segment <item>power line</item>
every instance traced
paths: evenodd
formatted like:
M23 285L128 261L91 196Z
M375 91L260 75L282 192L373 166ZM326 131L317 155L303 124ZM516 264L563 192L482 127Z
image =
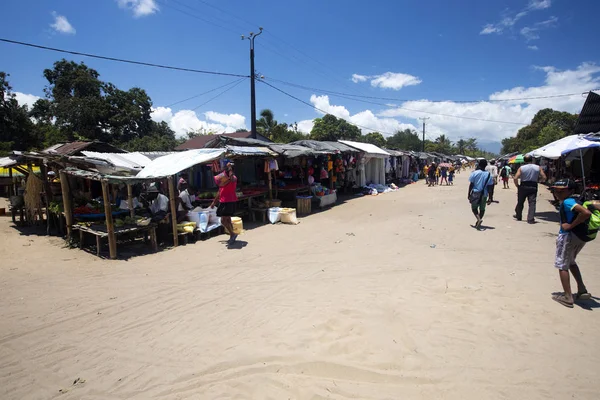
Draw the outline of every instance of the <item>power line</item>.
M195 98L200 97L207 94L215 91L230 85L239 83L241 81L246 79L248 78L241 78L237 80L235 80L226 84L207 91L176 102L166 106L164 106L168 108L181 103L186 102Z
M329 113L307 102L276 87L267 82L262 80L258 81L266 85L283 94L310 107L320 112L325 114L329 114ZM389 135L393 135L393 133L380 131L380 130L364 126L348 121L343 118L340 118L352 125L361 128L372 131L374 131Z
M50 47L8 39L0 38L0 42L20 45L34 48L81 56L111 61L159 68L173 70L198 73L202 74L248 78L248 75L218 72L187 68L164 65L131 60L86 53L67 50Z
M231 90L237 86L243 81L245 80L245 78L241 78L243 79L238 80L234 85L219 93L205 102L196 107L192 109L194 111L200 108L214 100L224 94Z
M232 29L225 26L219 24L209 19L204 18L195 14L191 14L191 13L180 8L176 7L171 4L161 0L155 0L160 4L168 8L170 8L183 14L193 18L197 19L206 23L233 33L234 34L240 34ZM169 0L172 2L196 12L200 13L199 10L184 3L182 3L176 0ZM218 18L214 18L216 19L226 23L226 21L221 20Z
M273 78L268 78L269 80L293 87L305 90L338 96L344 96L361 98L382 100L404 102L419 102L442 103L446 102L461 103L472 103L495 102L509 102L530 100L534 100L554 98L574 96L583 94L581 93L573 93L543 96L518 98L504 99L474 100L437 100L415 99L404 99L370 96L357 95L348 93L337 92L323 89L314 88L277 79ZM582 92L584 93L590 93L589 92Z
M426 114L442 116L454 118L473 120L485 122L489 122L498 123L518 125L524 126L528 124L518 122L493 120L474 117L462 116L440 113L430 111L420 110L397 106L394 106L394 108L413 112L417 112ZM345 95L336 95L336 96L344 98L355 101L371 104L382 106L389 107L389 104L364 100L357 98L352 98Z

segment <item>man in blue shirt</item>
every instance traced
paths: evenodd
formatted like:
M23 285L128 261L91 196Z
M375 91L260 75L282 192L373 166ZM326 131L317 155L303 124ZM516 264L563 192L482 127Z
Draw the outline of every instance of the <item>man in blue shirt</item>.
M471 204L472 211L476 218L475 229L480 230L483 219L485 213L488 193L488 185L493 182L491 174L485 170L488 162L484 159L481 159L478 164L478 168L470 174L469 181L470 183L468 193L468 199Z
M573 229L581 224L586 222L591 215L590 211L578 203L572 196L577 186L574 181L568 179L564 179L555 182L553 186L555 196L560 201L560 228L556 243L555 267L559 270L559 276L565 293L553 296L553 300L569 308L573 308L574 300L580 299L586 300L591 298L583 282L580 270L576 262L576 257L586 244L573 233ZM578 290L574 297L571 291L569 270L577 282Z

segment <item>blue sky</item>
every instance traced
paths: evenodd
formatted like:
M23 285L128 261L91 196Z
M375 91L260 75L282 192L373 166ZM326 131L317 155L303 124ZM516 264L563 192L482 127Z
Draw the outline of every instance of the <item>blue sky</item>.
M550 107L578 113L585 99L580 95L523 101L491 102L485 100L551 96L600 88L600 45L590 32L600 12L599 0L528 0L482 1L408 0L400 1L310 0L296 1L258 0L108 0L92 2L69 0L8 0L4 5L4 22L0 27L0 37L65 49L204 70L249 74L249 43L239 38L263 25L265 32L256 39L256 69L270 83L319 108L367 128L389 134L404 127L420 127L419 117L429 116L428 137L446 134L454 140L473 136L493 150L502 138L512 135L541 108ZM124 89L139 85L153 98L155 119L168 121L178 134L201 127L217 132L250 126L249 84L247 80L198 109L194 109L228 87L174 106L170 104L236 80L232 78L164 70L67 55L1 43L0 69L11 74L11 82L22 103L43 95L43 70L62 57L84 62L99 71L102 78ZM319 112L260 83L257 87L257 109L271 108L279 121L299 123L301 128L308 131ZM291 87L270 78L319 89L368 96L392 98L397 100L370 100L373 104ZM456 103L460 100L483 100L473 104ZM429 100L455 100L436 104ZM504 124L476 119L513 122Z

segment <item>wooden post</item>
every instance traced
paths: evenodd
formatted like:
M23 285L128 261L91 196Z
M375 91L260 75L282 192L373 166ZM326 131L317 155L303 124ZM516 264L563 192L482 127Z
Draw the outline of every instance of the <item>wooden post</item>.
M108 236L109 252L111 259L117 259L117 247L115 234L114 229L114 224L112 216L112 211L109 193L109 186L107 180L102 180L101 182L105 214L106 218L106 223Z
M13 171L12 167L9 167L9 177L10 181L9 192L9 199L10 197L11 196L16 195L16 188L14 184L13 177Z
M272 181L271 172L268 172L268 180L269 196L269 200L271 200L273 199L272 192Z
M173 237L173 242L175 247L179 246L178 245L178 240L177 219L176 194L175 190L174 177L170 176L168 179L169 198L171 214L172 225Z
M42 176L42 180L44 188L45 198L45 210L47 229L47 235L50 235L50 228L51 222L49 209L51 196L51 190L49 180L48 182L47 167L41 162L40 168Z
M135 217L135 212L133 203L132 186L131 184L127 184L128 204L129 209L130 213L130 217L133 218Z
M67 228L67 240L70 241L72 234L73 217L72 202L70 188L68 180L68 175L62 171L58 174L60 175L60 179L62 195L63 206Z

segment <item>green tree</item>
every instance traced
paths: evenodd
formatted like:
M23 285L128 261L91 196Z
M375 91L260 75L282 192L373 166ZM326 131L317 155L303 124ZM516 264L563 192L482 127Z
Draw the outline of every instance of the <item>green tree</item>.
M360 141L372 144L381 148L386 147L387 143L386 139L384 137L381 133L377 132L371 132L367 134L362 136Z
M360 140L361 134L361 130L357 127L349 123L343 119L338 118L330 114L326 114L324 117L315 119L313 127L310 134L310 138L314 140L325 141L336 141L341 139L352 140Z
M120 142L126 142L136 138L140 138L149 135L153 127L151 117L151 112L152 102L150 98L144 90L136 87L132 88L127 91L123 91L117 88L111 83L103 84L106 95L104 99L107 104L106 127L110 133L109 141Z
M279 124L274 118L274 113L269 109L264 109L260 112L261 118L257 120L257 132L262 135L266 137L271 139L271 131Z
M0 71L0 153L5 154L12 150L26 150L41 146L41 139L32 122L29 117L27 105L19 105L8 81L8 74Z
M467 142L463 139L459 139L456 143L457 152L463 156L466 149L466 146Z
M404 129L406 130L398 131L393 135L387 138L387 142L386 146L391 149L410 151L421 151L423 144L417 132L409 129Z
M308 136L298 131L296 124L289 125L285 123L280 123L271 130L271 135L270 139L277 143L288 143L300 140L304 140L308 138Z
M167 123L163 121L159 123L151 121L151 129L149 135L141 137L137 137L123 144L122 147L129 151L172 151L178 145L184 141L176 139L174 131L169 127Z

